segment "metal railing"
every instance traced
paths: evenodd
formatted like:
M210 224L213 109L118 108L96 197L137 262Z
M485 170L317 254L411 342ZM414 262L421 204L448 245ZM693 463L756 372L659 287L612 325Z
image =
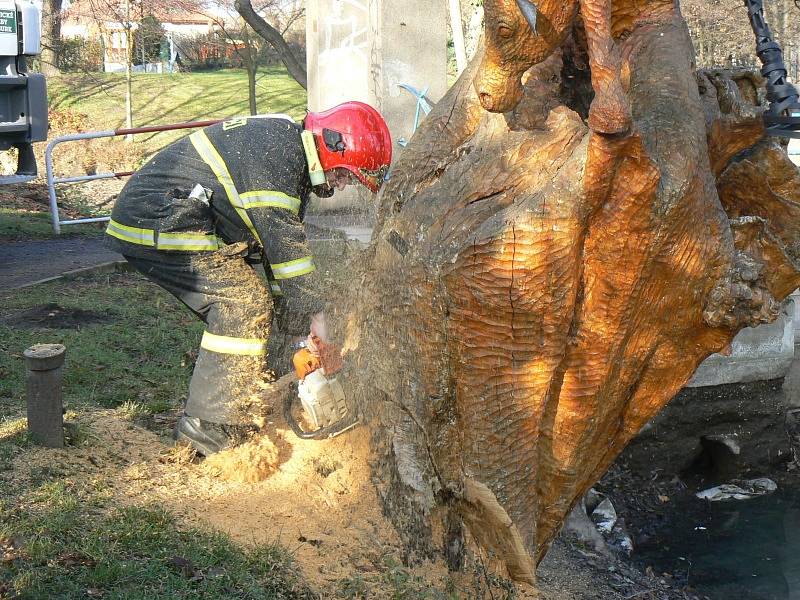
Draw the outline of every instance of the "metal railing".
M409 84L401 83L397 86L412 94L416 99L415 117L412 131L412 135L417 129L422 118L430 113L432 109L432 105L426 96L428 90L428 86L423 90L419 90ZM400 137L397 141L400 146L404 147L409 143L404 137ZM422 111L425 115L420 115Z
M64 177L55 177L53 165L53 150L57 145L71 141L123 136L147 133L155 133L176 130L206 127L220 122L222 120L207 120L165 125L151 126L64 135L51 140L46 147L45 156L47 179L51 216L53 229L56 234L60 234L62 225L69 225L107 221L111 218L107 216L67 220L60 220L58 203L55 188L56 184L67 184L97 180L119 178L130 176L134 171L102 173L91 175Z

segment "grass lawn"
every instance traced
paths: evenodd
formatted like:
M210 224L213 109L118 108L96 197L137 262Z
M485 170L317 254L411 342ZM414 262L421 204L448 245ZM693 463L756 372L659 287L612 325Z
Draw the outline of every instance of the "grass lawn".
M107 506L101 491L78 486L62 479L43 482L22 494L7 489L0 506L0 598L41 599L76 599L95 598L137 600L189 598L300 599L318 597L303 583L288 551L277 544L245 549L235 545L222 534L177 527L171 515L157 508L128 507L112 508Z
M247 76L243 70L227 70L197 73L159 74L134 74L133 79L133 100L134 126L147 126L191 121L220 119L249 113ZM50 138L74 132L113 130L125 126L125 74L89 73L71 73L48 78L48 89L51 118ZM86 173L135 170L154 153L192 130L136 135L132 145L120 137L67 143L54 150L55 173L61 176L82 175ZM53 235L48 223L49 213L46 187L44 183L44 142L35 145L40 175L38 183L0 188L0 240L43 238ZM305 115L306 93L280 66L259 70L257 81L257 105L260 113L285 113L299 120ZM60 207L68 209L71 215L90 216L108 213L122 182L108 180L85 184L57 186ZM95 228L70 226L63 229L67 235L82 235L97 232Z
M25 348L37 343L63 343L68 347L64 394L68 405L116 407L125 402L140 402L156 412L179 405L185 397L194 353L204 326L174 299L134 273L117 273L36 286L0 296L3 309L0 318L0 414L18 414L24 406L24 385L21 356Z
M243 70L226 70L195 73L157 74L133 74L133 114L134 126L147 126L197 120L216 119L249 114L247 77ZM108 130L125 127L125 75L100 73L93 74L72 73L48 79L50 110L68 110L88 115L90 130ZM257 80L257 105L259 113L286 113L297 119L304 117L306 104L306 91L288 75L282 66L260 69ZM148 134L136 137L152 152L185 133Z
M453 600L459 596L447 587L436 589L386 555L377 571L344 575L322 593L305 581L301 566L309 568L295 556L297 541L289 534L243 545L191 518L194 506L202 506L204 500L187 494L178 506L167 506L157 490L173 490L168 482L198 479L202 464L184 463L179 452L170 450L169 432L187 394L188 383L203 326L178 301L134 272L91 275L0 294L0 599L99 598L125 600L197 598L288 599L390 597L411 600ZM47 450L34 445L26 432L23 351L35 343L64 343L67 347L64 382L66 450ZM143 481L157 491L132 503L119 502L120 490ZM136 452L143 437L157 460L145 464ZM243 485L231 496L240 499L253 491ZM213 480L199 479L197 490L213 485ZM267 515L276 508L266 504L261 508ZM130 469L140 469L128 485Z
M23 350L34 343L61 342L68 347L63 389L68 416L117 405L119 414L133 420L176 409L184 398L202 325L168 295L132 272L76 278L65 285L46 284L2 295L0 317L0 598L79 598L96 597L126 599L173 598L315 598L301 581L288 552L276 544L242 549L221 534L178 526L170 514L157 505L142 507L116 507L100 479L87 482L68 476L56 460L25 481L14 477L13 457L33 447L25 432ZM83 446L87 435L72 430L72 444Z
M54 236L49 213L0 207L0 240L9 241L9 240L40 239ZM87 224L73 226L64 229L64 235L103 235L103 229L96 225Z

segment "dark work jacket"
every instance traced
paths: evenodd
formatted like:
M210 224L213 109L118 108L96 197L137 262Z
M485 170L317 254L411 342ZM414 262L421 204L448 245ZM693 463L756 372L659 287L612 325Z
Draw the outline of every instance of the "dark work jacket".
M197 131L160 151L130 178L117 199L107 231L110 246L124 255L152 257L164 252L190 254L214 251L222 246L243 242L248 245L250 255L261 253L278 309L292 314L287 333L307 333L307 317L323 309L314 271L314 266L302 222L311 189L307 163L300 136L303 127L284 117L250 117L229 120Z

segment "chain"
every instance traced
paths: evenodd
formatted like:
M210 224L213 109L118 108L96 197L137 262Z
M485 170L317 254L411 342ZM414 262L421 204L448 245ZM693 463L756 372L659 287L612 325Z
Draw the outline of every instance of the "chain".
M783 60L783 54L780 46L774 39L764 16L762 0L745 0L751 25L756 37L756 52L762 64L761 74L766 78L767 99L770 105L764 116L768 134L788 137L800 137L800 101L797 90L787 79L787 70ZM800 0L794 0L796 5L800 8Z

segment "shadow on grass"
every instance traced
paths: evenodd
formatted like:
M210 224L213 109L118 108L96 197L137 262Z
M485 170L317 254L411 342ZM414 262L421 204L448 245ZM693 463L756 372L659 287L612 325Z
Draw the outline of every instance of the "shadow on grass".
M25 500L13 508L6 503L0 511L0 543L6 546L6 560L0 563L0 587L19 598L59 598L64 600L91 597L138 599L166 598L257 598L283 600L319 598L302 579L290 553L278 543L243 549L222 534L179 527L171 515L158 506L106 509L107 495L75 486L67 479L45 482L27 494Z
M63 108L69 108L99 93L104 93L108 94L108 90L112 89L123 82L115 81L101 75L84 74L80 76L68 75L64 76L69 78L69 84L62 87L56 87L55 91L50 93L49 104L50 108L56 110Z
M203 326L184 307L165 292L134 273L95 274L73 279L65 289L63 281L5 293L0 301L0 320L41 305L56 302L65 310L91 308L93 312L114 315L114 320L72 330L48 327L44 322L41 327L29 329L0 326L0 413L7 406L24 406L24 370L20 364L23 350L37 343L61 343L67 347L64 375L64 395L66 403L76 406L116 407L129 400L155 407L171 407L179 405L185 396L195 351Z
M77 225L65 228L62 234L57 236L53 231L50 213L0 208L0 242L50 238L54 237L82 236L98 236L103 234L104 229L96 225Z

